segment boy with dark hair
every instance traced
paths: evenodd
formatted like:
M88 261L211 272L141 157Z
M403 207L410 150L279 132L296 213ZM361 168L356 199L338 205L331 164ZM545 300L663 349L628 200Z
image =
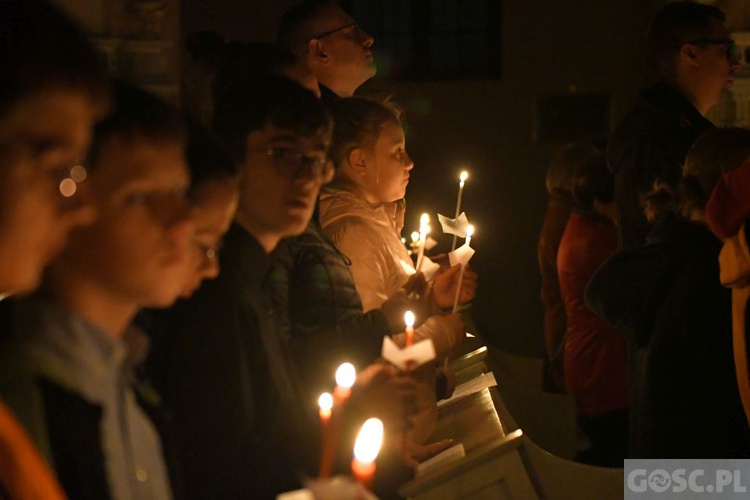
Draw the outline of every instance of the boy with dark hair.
M115 91L115 110L96 127L88 176L94 205L100 216L91 226L73 231L68 246L50 266L39 294L11 304L13 339L3 346L3 355L14 356L27 372L27 380L4 389L3 396L51 458L64 489L71 498L84 499L117 498L162 499L171 497L160 441L153 426L139 405L133 386L133 368L144 355L144 336L129 324L141 307L169 305L181 291L182 262L193 230L188 220L184 195L189 179L184 159L184 135L177 112L157 98L135 88L120 84Z
M636 248L643 244L650 227L644 216L642 201L657 180L672 185L679 181L682 164L689 149L697 137L714 126L704 117L732 84L738 65L732 42L723 24L725 15L716 7L685 1L669 3L656 14L651 24L647 38L650 53L656 64L660 82L643 92L638 103L619 125L609 141L607 154L608 164L616 179L615 195L618 208L618 227L620 247L626 249Z
M301 451L310 453L309 436L304 440L299 415L310 406L300 400L283 340L277 335L263 286L270 262L269 254L282 238L303 232L312 214L320 185L330 168L326 155L330 134L330 118L314 94L285 77L269 76L241 84L226 94L215 115L214 129L240 170L240 199L235 219L226 236L219 259L222 271L216 279L204 284L192 297L159 316L159 330L164 333L155 339L150 362L154 383L174 413L175 434L185 491L189 498L268 498L298 486L299 462L292 458Z
M84 186L70 178L72 169L85 154L94 120L99 115L106 96L106 78L94 50L81 32L70 19L45 0L4 0L0 5L0 173L3 179L0 183L0 295L30 291L36 287L44 267L62 247L69 231L75 226L90 223L94 215L94 209L83 194ZM0 401L0 497L58 499L64 496L48 466L15 416ZM17 383L3 358L0 370L0 388ZM76 193L60 188L76 186Z

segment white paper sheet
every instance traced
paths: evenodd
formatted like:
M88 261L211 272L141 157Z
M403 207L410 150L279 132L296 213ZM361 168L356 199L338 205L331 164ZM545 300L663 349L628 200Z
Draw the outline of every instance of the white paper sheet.
M494 373L490 372L481 375L456 387L451 398L439 401L436 406L440 407L449 404L459 399L481 391L487 388L492 387L497 385Z

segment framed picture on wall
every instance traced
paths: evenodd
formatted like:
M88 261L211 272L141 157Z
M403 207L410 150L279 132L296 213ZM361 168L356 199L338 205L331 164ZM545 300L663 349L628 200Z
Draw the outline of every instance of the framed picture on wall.
M501 76L502 60L501 27L502 0L343 0L341 4L375 40L373 48L380 73L398 79L408 80L497 78Z

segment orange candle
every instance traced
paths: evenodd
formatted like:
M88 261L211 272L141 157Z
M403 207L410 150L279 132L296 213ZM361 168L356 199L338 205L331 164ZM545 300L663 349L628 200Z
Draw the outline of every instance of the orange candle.
M382 445L384 431L382 422L376 418L369 418L363 425L355 442L354 451L354 458L351 465L352 472L357 480L366 488L370 489L376 468L375 461L378 455Z
M415 316L412 311L406 311L404 317L406 338L405 343L405 347L410 347L413 343L414 330Z
M323 443L321 453L321 460L319 474L320 478L325 479L331 476L336 450L337 444L341 430L342 414L345 402L351 393L351 389L356 379L356 371L354 367L351 363L344 363L337 369L335 377L337 384L331 401L330 422L324 422L323 435ZM323 422L324 414L322 405L321 408L321 419Z
M356 371L354 367L351 363L343 363L337 370L335 376L336 382L337 384L334 391L334 404L339 405L346 401L351 393L351 388L354 384L356 380Z
M325 427L329 420L331 416L333 404L333 398L330 393L325 392L320 395L318 400L319 408L319 413L322 425Z

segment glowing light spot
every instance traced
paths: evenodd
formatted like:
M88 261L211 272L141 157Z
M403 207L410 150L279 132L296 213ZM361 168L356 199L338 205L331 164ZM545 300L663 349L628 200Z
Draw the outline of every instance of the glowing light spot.
M333 404L333 396L329 393L325 392L320 395L318 400L319 408L324 411L331 411Z
M345 363L340 365L336 372L335 377L337 385L346 388L350 388L353 386L356 379L356 371L354 367L351 363Z
M378 455L382 445L384 430L382 422L376 418L369 418L363 425L359 433L354 446L354 455L357 461L364 463L369 463L374 462Z
M87 172L86 168L81 165L77 165L72 167L70 171L70 178L77 183L83 182L87 177Z
M76 192L77 188L76 182L70 178L66 178L61 181L59 185L59 190L61 194L65 197L69 197L73 196Z

